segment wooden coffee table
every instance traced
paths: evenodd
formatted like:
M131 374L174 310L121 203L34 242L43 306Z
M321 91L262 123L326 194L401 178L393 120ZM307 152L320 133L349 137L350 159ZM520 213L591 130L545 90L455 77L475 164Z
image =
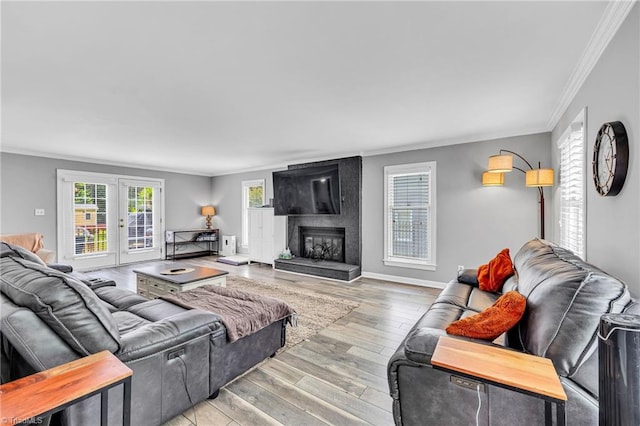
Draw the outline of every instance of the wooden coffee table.
M136 273L137 293L145 297L152 298L157 298L169 294L175 294L196 288L205 285L214 285L224 287L226 286L226 276L229 272L210 268L177 263L159 264L147 267L136 269L132 272Z

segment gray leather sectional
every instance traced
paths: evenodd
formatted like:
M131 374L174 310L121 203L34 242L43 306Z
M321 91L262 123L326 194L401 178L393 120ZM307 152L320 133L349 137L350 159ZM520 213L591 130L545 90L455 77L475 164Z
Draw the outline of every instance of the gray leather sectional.
M594 266L584 262L570 252L543 240L535 239L526 243L513 258L516 274L505 282L503 292L516 289L527 298L527 308L519 325L493 343L476 341L483 344L503 345L511 349L549 358L553 361L568 398L566 407L568 425L598 425L598 383L597 332L600 316L606 313L640 313L640 307L632 300L625 284ZM501 295L480 291L472 280L473 272L450 282L430 308L413 327L390 360L388 366L388 376L396 425L475 425L478 397L476 389L465 388L452 383L448 373L432 368L430 361L439 337L445 335L445 327L453 321L479 312L490 306ZM538 399L493 386L486 386L486 392L481 393L480 425L533 425L544 424L544 402Z
M49 268L32 258L29 252L3 243L0 264L1 369L3 383L30 374L47 369L102 350L109 350L133 370L131 425L158 425L172 418L198 402L215 396L222 386L277 351L285 342L285 320L278 321L251 335L231 343L227 342L226 331L217 314L196 310L188 310L162 300L149 300L129 291L112 286L91 289L88 285L68 274ZM100 401L97 395L66 409L52 422L67 425L95 425L100 412ZM109 424L120 424L122 417L122 385L109 391Z

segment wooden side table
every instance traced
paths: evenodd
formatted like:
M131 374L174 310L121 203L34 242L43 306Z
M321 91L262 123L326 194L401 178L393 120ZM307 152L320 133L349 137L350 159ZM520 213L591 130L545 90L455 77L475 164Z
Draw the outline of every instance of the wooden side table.
M545 400L545 424L550 426L552 422L551 404L556 403L556 420L558 426L564 426L566 421L565 409L566 395L551 360L545 358L463 340L442 336L439 340L431 360L432 367L448 372L452 372L471 379L539 398Z
M108 414L108 390L120 384L124 385L123 400L123 425L130 426L131 396L131 379L133 372L112 354L107 351L103 351L5 384L0 385L0 408L1 416L0 423L13 425L35 417L41 417L48 416L99 393L101 394L101 425L106 426Z

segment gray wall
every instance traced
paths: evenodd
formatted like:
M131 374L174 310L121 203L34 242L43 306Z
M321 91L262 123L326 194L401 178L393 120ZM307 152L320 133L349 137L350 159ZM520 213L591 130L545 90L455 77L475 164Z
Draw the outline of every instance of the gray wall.
M375 156L363 157L363 272L421 280L447 282L456 276L457 265L474 268L488 261L504 248L509 248L513 254L528 240L539 235L538 190L524 186L524 174L515 170L505 176L505 185L501 187L481 187L481 173L486 170L488 157L498 153L500 148L512 150L522 155L531 163L541 161L543 166L550 164L550 133L516 137ZM382 261L384 254L384 223L383 170L384 166L414 163L436 160L437 175L436 214L436 257L437 267L435 271L427 271L385 266ZM516 158L513 165L524 166ZM548 188L544 197L549 198ZM551 210L547 207L547 218Z
M640 148L638 143L640 132L640 7L636 4L562 117L552 134L553 145L580 110L587 106L586 147L587 171L586 175L587 201L586 260L625 281L635 296L640 296ZM591 161L596 134L602 123L611 121L620 121L625 125L629 139L629 168L623 190L615 197L602 197L596 192L592 179ZM557 159L554 155L554 164L557 169Z
M211 178L209 177L105 165L40 157L4 153L0 153L0 177L1 199L0 233L11 233L39 232L45 235L45 246L55 251L57 244L57 226L56 221L57 201L56 196L57 186L56 173L57 169L63 169L165 179L165 229L204 227L204 219L200 214L200 206L211 203ZM45 208L45 216L34 216L34 208Z
M516 171L506 178L505 187L481 187L481 174L486 168L488 155L498 154L500 148L510 149L520 153L531 162L541 161L543 165L550 165L550 133L526 136L375 156L363 157L362 236L362 272L388 275L413 280L446 282L455 277L457 264L473 267L485 263L506 246L515 252L525 242L539 234L537 190L524 187L524 175ZM414 163L424 161L437 161L437 270L433 272L391 267L386 267L382 264L383 252L383 167L387 165ZM241 184L242 180L265 179L267 186L267 199L273 196L271 170L213 177L213 201L218 210L216 219L223 234L236 235L239 240L241 233Z
M272 170L264 170L260 171L219 176L212 178L213 204L216 208L215 225L220 229L221 235L236 235L238 253L249 252L241 247L242 227L242 181L249 180L265 179L265 200L268 204L269 199L273 197L273 191Z

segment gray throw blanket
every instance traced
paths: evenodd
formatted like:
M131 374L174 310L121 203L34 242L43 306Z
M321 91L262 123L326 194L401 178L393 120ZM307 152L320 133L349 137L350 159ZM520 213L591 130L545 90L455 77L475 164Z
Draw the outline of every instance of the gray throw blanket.
M227 330L227 338L232 342L246 336L250 335L271 324L282 319L287 318L290 324L295 325L295 310L280 299L212 285L206 285L194 289L173 295L161 296L162 299L188 309L198 309L212 312L219 315Z

